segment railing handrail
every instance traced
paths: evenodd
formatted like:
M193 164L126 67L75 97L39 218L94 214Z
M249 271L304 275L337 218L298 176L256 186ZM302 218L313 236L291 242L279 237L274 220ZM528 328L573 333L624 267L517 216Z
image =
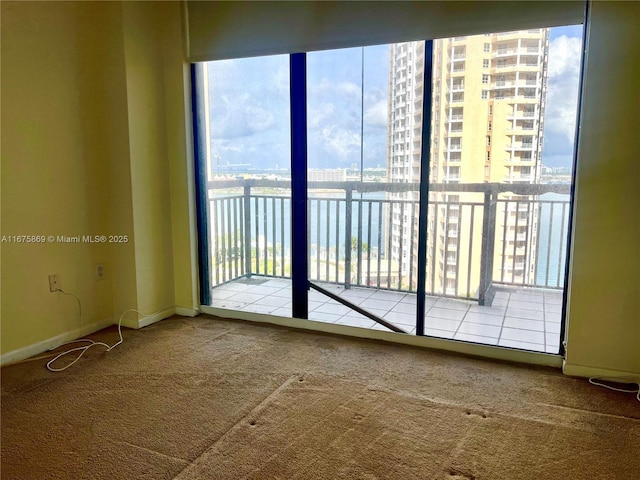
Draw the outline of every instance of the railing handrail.
M418 192L419 183L408 183L344 181L309 181L309 189L324 190L332 195L309 195L309 208L316 212L315 266L320 279L322 267L326 281L371 286L402 291L412 291L414 283L413 263L401 259L414 257L415 214L418 203L416 195L397 195L403 192ZM460 258L461 248L480 257L480 276L472 278L471 267L466 267L467 286L457 284L455 297L476 298L482 304L491 300L488 296L493 283L504 284L531 285L538 277L514 273L521 265L518 255L528 258L529 246L516 244L529 229L540 230L541 219L532 205L538 204L550 213L548 232L551 240L554 216L565 219L569 200L536 198L544 193L570 194L570 184L521 184L481 183L459 184L434 183L429 186L431 192L451 193L466 192L481 198L461 202L440 194L441 199L430 201L437 223L433 228L443 240L448 262L453 258ZM285 240L275 240L286 238L285 213L288 209L290 180L236 178L208 181L209 190L222 189L219 193L211 195L213 221L220 233L213 234L216 265L223 265L221 279L254 274L286 277ZM529 247L536 262L546 262L544 285L554 287L549 282L550 240L546 248L546 257L539 257L540 242ZM461 236L460 218L464 212L470 224L468 239L462 242L450 240ZM499 278L493 274L495 248L502 248ZM443 279L458 281L460 264L456 264L455 273L445 272ZM336 226L321 229L321 208L325 208L327 225L334 221ZM506 231L507 219L516 211L518 216L509 225L515 225L517 232ZM391 257L393 235L399 236L397 256ZM369 198L354 193L385 192L393 194ZM432 268L430 293L436 295L437 286ZM436 259L437 241L433 243L429 254ZM496 237L498 221L502 226L502 241ZM513 193L519 198L500 197L500 193ZM482 233L476 231L474 220L481 222ZM563 223L560 227L561 237L567 226ZM397 218L406 222L398 227ZM554 254L560 263L563 255ZM513 257L505 261L507 253ZM521 219L520 211L527 215ZM410 229L406 224L408 214ZM560 203L560 209L553 208Z
M447 192L490 193L494 194L511 193L518 195L539 195L547 193L570 194L570 184L515 184L493 183L465 183L457 184L433 183L429 185L429 192ZM398 193L419 191L420 183L369 182L351 181L342 182L336 181L308 181L308 189L343 190L348 190L361 193L378 192ZM281 188L287 189L291 187L290 181L286 180L256 179L235 179L231 180L212 180L207 183L208 189L242 188L246 187Z

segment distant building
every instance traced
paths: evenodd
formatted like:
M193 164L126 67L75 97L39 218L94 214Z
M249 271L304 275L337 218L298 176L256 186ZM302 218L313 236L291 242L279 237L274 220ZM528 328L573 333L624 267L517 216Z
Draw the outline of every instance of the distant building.
M347 175L346 169L309 169L307 173L307 177L308 181L337 181L342 182L346 181Z
M538 183L540 176L540 161L547 75L548 28L522 31L434 40L430 183ZM479 275L482 209L477 209L472 227L467 202L482 203L481 193L432 193L430 200L435 206L429 217L427 261L427 290L450 295L474 295ZM390 182L412 183L420 181L423 76L424 70L424 41L390 45L390 78L388 131L387 174ZM495 241L494 274L503 264L510 268L509 281L525 283L533 280L536 236L533 226L537 217L536 207L505 212L503 203L497 217L507 219L499 223L495 237L506 241ZM400 264L403 279L412 271L411 289L416 287L418 226L417 217L418 192L391 194L392 199L409 201L401 212L391 212L388 233L391 237L391 258ZM473 245L460 244L461 238L470 239L473 233ZM503 236L505 225L509 232Z

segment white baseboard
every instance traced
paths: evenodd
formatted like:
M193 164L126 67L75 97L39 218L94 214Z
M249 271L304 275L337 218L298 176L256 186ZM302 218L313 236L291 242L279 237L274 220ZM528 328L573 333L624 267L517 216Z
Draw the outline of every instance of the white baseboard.
M2 366L17 362L50 350L59 346L66 342L77 339L115 324L113 318L108 318L64 333L36 343L6 353L0 356L0 364Z
M176 309L177 308L173 307L159 312L152 315L146 316L138 319L138 328L143 328L159 321L170 317L176 314Z
M640 383L640 372L632 372L617 370L607 369L589 366L570 364L565 361L563 364L563 373L569 376L591 378L593 377L601 379L606 379L614 381L617 379L624 383L625 381L630 382L636 381L635 382Z
M175 308L175 312L177 315L189 317L194 317L198 316L201 312L198 310L191 308L176 306Z
M80 338L118 323L119 316L113 318L109 318L87 325L21 348L5 353L0 356L0 365L2 366L21 361L49 350L57 347L66 342ZM137 320L137 324L125 325L134 328L142 328L174 315L179 315L189 317L194 317L200 314L198 310L182 307L176 307L164 310L153 315L141 318Z

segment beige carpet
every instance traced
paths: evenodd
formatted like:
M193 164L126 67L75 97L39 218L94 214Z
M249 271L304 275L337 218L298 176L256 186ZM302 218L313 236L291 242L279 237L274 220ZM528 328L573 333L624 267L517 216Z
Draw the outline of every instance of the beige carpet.
M402 479L636 479L640 471L640 405L633 395L607 391L555 371L474 359L414 348L204 317L193 319L172 318L138 331L125 330L125 343L110 353L92 352L64 373L48 373L42 360L2 368L2 414L1 475L3 479ZM116 336L114 328L95 335L112 343Z

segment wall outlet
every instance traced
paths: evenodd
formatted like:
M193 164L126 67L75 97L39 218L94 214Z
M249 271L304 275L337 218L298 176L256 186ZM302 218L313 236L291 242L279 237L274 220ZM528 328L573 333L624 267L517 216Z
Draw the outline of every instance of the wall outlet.
M58 274L53 274L48 276L50 292L60 291L60 288Z
M97 263L95 267L95 275L97 280L103 280L105 277L105 269L104 264L100 263Z

